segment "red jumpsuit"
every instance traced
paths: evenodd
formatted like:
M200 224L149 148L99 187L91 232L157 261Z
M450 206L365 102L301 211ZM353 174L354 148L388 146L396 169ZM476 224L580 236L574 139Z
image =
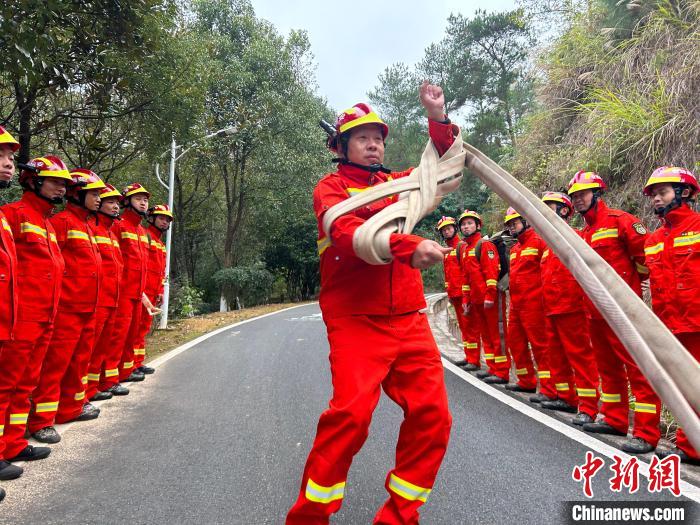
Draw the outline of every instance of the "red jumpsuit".
M4 447L2 438L4 431L7 411L12 392L16 385L17 375L4 373L11 367L15 365L11 355L4 352L5 342L10 341L17 321L17 311L16 274L18 270L18 263L12 230L4 214L0 211L0 460L4 459L2 451Z
M529 343L537 368L537 375L540 385L540 393L551 398L556 398L556 391L552 382L547 353L547 341L545 329L540 262L546 246L544 242L531 227L519 234L516 242L511 249L510 258L510 304L508 326L508 340L511 356L516 366L516 373L519 385L525 388L535 388L536 382L532 356L528 348Z
M463 246L457 234L453 238L446 241L447 245L453 248L452 252L445 255L443 267L445 279L445 288L451 303L455 310L457 319L462 337L462 346L464 349L467 362L477 364L478 366L478 350L474 359L474 352L469 350L467 334L468 335L467 321L462 308L462 300L463 280L459 261Z
M88 370L88 387L86 395L88 399L94 396L97 392L106 390L118 382L118 366L122 356L121 334L115 332L114 328L120 287L122 279L123 265L118 239L111 230L115 219L104 215L97 215L90 223L93 228L95 238L102 260L102 268L103 278L98 297L95 345Z
M502 347L498 326L499 322L499 292L497 286L500 267L498 251L494 244L486 240L481 242L479 260L476 253L476 245L481 239L481 233L477 232L466 239L462 267L464 282L463 305L469 305L468 323L469 331L468 343L470 348L475 348L476 359L475 364L479 364L480 343L483 342L485 360L490 374L509 380L510 364L507 353ZM492 308L484 308L484 301L489 301L493 303Z
M53 333L46 356L43 363L39 382L32 396L35 407L29 418L29 431L34 433L43 428L72 420L79 416L86 401L87 370L95 339L95 312L101 275L101 258L91 229L88 224L89 211L69 202L64 210L51 218L65 264L61 295Z
M666 215L664 225L648 237L645 243L646 264L649 268L653 310L692 355L700 362L700 215L685 205L673 210ZM699 460L700 456L679 426L676 436L676 446L692 457Z
M54 206L30 191L26 191L20 200L1 207L14 236L18 263L16 280L18 301L17 320L12 340L2 344L3 360L2 381L4 385L14 384L9 393L10 399L6 415L6 426L0 452L0 457L13 458L27 446L25 432L31 404L30 396L38 383L42 366L53 330L55 316L58 308L64 269L64 264L54 229L48 218L54 210Z
M589 336L588 323L583 304L583 292L573 276L553 251L546 247L541 259L541 274L547 336L549 364L558 397L570 405L591 416L594 420L598 412L598 391L599 379L596 362Z
M633 437L642 438L654 447L659 441L660 401L632 358L597 309L586 296L585 302L589 319L591 339L601 379L601 412L606 422L620 432L627 432L629 425L628 383L635 397ZM639 219L624 211L608 208L604 201L600 201L584 214L586 225L581 233L586 241L629 285L637 294L641 296L641 279L648 277L648 270L644 265L644 244L648 234Z
M145 289L149 244L149 239L141 223L142 217L131 208L126 208L122 216L122 220L112 226L118 236L124 264L124 269L117 310L115 318L115 331L121 335L122 356L119 368L119 381L127 379L134 368L134 349L140 327L142 314L142 296Z
M396 465L386 478L386 487L390 496L375 518L375 524L418 523L418 509L427 499L446 449L451 425L440 355L424 313L419 312L425 305L422 282L419 271L410 266L411 257L422 238L413 235L393 234L389 240L394 260L388 265L371 265L356 257L353 247L353 233L365 220L396 200L396 196L379 201L339 218L333 225L330 238L326 238L321 225L325 211L358 191L386 180L386 174L373 174L356 167L340 165L338 171L322 178L314 192L314 208L318 219L321 278L320 304L328 333L333 393L328 409L320 416L316 437L305 467L298 499L287 516L286 524L327 524L331 514L338 511L342 503L347 475L352 460L366 439L372 415L382 390L404 410L405 418L400 430L396 452ZM430 136L441 155L448 149L457 130L451 126L429 121ZM396 178L408 175L408 171L391 175Z
M166 254L166 248L161 239L162 231L150 224L147 231L150 239L150 245L149 256L147 264L147 274L145 292L152 304L155 306L160 302L158 297L162 297L164 287ZM145 339L151 327L153 319L144 306L141 313L142 319L141 324L135 344L134 353L135 368L141 367L145 358Z

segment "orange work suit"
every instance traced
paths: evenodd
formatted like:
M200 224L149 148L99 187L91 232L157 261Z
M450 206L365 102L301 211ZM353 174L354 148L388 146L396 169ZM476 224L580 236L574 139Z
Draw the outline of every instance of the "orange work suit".
M562 262L550 248L546 248L541 259L541 274L550 370L558 397L594 419L598 412L598 392L599 378L596 361L590 341L588 322L583 305L583 291L573 276Z
M482 240L481 232L477 232L465 239L464 256L462 260L462 270L464 282L463 304L469 306L468 321L469 335L467 348L474 352L477 361L469 361L479 365L480 344L483 343L484 358L490 374L509 380L510 363L507 352L502 349L498 325L499 321L499 292L497 286L500 269L499 255L496 246L488 240ZM477 258L476 245L481 240L480 251L480 258ZM490 301L494 305L489 308L484 308L484 301Z
M121 220L115 223L112 227L119 240L120 248L124 264L124 268L115 321L115 331L121 335L122 347L122 354L119 369L119 380L122 381L129 377L134 368L134 349L141 323L143 307L142 298L145 288L148 256L150 243L145 230L141 225L142 216L129 207L124 212Z
M116 333L114 327L120 287L122 278L123 264L118 240L112 231L114 219L103 214L98 214L91 221L95 238L102 260L102 268L103 278L98 297L95 345L93 351L88 370L88 387L86 396L89 400L99 391L103 391L118 383L118 366L122 356L121 334Z
M525 388L535 388L536 382L532 356L528 348L529 342L537 369L540 388L538 392L550 398L556 398L556 391L552 382L547 353L547 340L545 328L540 263L546 245L532 228L527 228L517 238L517 242L512 246L510 254L510 304L508 324L508 343L515 366L519 385Z
M161 240L162 232L153 225L149 225L147 231L150 245L149 254L147 265L147 274L145 292L151 302L154 306L158 306L162 298L164 286L166 258L166 249L165 245ZM134 368L138 368L142 365L145 358L145 339L151 327L153 319L144 306L141 313L142 319L137 338L135 342L134 355Z
M0 443L0 457L16 457L27 445L25 433L31 405L30 397L38 382L44 359L52 334L60 297L64 263L53 226L48 219L54 209L53 205L31 191L25 191L20 200L1 207L14 236L18 265L16 279L18 303L17 320L12 340L4 342L2 349L3 361L2 380L4 385L13 384L9 391L9 401L6 412L4 435Z
M468 336L467 321L462 306L462 297L463 279L460 264L460 259L463 246L459 239L459 237L456 233L452 238L446 241L446 245L454 249L448 254L444 258L443 268L445 280L445 288L450 302L454 308L460 331L462 338L462 346L465 352L466 361L478 364L478 352L476 360L470 360L470 356L467 348L467 334Z
M648 236L645 245L645 261L649 271L653 310L668 327L696 360L700 360L700 215L685 205L667 212L662 227ZM679 426L676 436L676 446L693 458L700 460L700 456L689 441L683 430Z
M89 210L69 202L64 210L50 219L55 230L58 243L65 262L65 268L61 294L54 330L43 365L39 381L33 393L34 410L30 415L28 427L31 433L54 424L67 422L79 416L86 401L87 370L95 340L95 314L101 277L101 258L91 229L88 224Z
M324 213L334 205L347 199L356 192L385 181L387 176L341 163L337 172L324 176L314 190L314 207L318 222L321 277L320 305L328 333L333 392L328 409L320 416L316 437L307 460L297 501L287 515L286 524L327 524L331 514L338 511L342 503L347 475L352 460L366 439L372 415L383 387L388 396L403 408L405 418L401 426L396 453L396 466L385 478L389 498L375 518L375 523L392 524L418 522L418 509L427 499L446 449L451 423L440 356L425 315L418 311L426 306L419 271L410 266L411 257L422 238L414 235L391 234L390 245L393 261L384 265L371 265L356 256L353 246L353 233L367 219L395 201L396 197L386 198L336 219L328 239L322 228ZM454 126L429 121L429 133L440 155L449 148L458 129ZM390 175L395 178L409 175L408 171Z
M7 410L10 400L18 379L16 373L12 373L11 368L17 365L13 361L12 356L3 351L4 343L11 339L17 320L17 293L16 275L18 268L18 262L12 230L4 214L0 211L0 460L4 459L2 452L3 448L2 439L4 432Z
M629 425L628 383L635 397L633 437L640 437L655 447L659 440L660 400L628 352L590 300L586 297L584 301L589 319L591 339L601 379L601 412L606 422L620 432L627 432ZM648 234L639 219L623 211L609 208L601 199L583 215L586 224L581 233L584 239L628 284L641 297L641 280L648 277L648 270L644 264L644 244Z

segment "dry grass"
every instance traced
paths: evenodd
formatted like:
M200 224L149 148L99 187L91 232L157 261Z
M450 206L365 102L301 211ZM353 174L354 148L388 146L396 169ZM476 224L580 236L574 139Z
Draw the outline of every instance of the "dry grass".
M223 313L218 312L186 319L171 321L168 330L155 330L146 337L147 361L155 357L216 329L261 315L304 303L286 303L265 305Z

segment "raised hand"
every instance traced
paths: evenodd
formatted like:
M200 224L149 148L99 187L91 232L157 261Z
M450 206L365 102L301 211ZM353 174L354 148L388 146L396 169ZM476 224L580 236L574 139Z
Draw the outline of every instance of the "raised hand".
M427 80L424 80L419 89L421 103L426 110L429 118L433 120L441 121L445 119L445 100L443 91L440 86L430 84Z

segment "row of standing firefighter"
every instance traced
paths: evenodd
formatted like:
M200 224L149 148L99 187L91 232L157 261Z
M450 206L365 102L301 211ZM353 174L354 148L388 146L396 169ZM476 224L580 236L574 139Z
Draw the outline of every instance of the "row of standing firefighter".
M496 235L490 240L481 237L482 219L476 211L467 210L457 219L443 216L436 227L453 252L445 256L445 287L456 312L466 358L457 364L491 384L503 384L509 391L533 393L529 400L545 409L574 413L572 423L591 433L627 436L629 428L629 410L633 410L632 435L621 447L626 453L639 454L655 451L660 437L661 401L616 335L560 260L515 208L508 208L503 222L511 237ZM649 198L662 225L651 234L636 216L607 206L602 196L607 184L594 172L579 171L568 184L568 193L546 192L542 199L557 215L568 223L576 211L583 217L585 227L577 233L609 264L640 297L643 283L649 283L654 311L693 356L700 361L700 316L697 312L700 289L700 215L690 207L700 187L691 171L677 167L662 167L654 171L642 191ZM700 457L679 427L674 449L655 452L660 457L678 453L682 462L700 464ZM510 297L507 315L504 289L508 288ZM486 368L481 371L481 348ZM511 382L511 365L515 372L515 382Z
M100 409L89 402L129 394L122 382L141 381L155 370L145 365L145 338L162 297L165 274L165 247L160 238L172 222L172 213L165 204L149 208L149 193L141 184L133 183L120 192L87 169L77 168L71 171L55 156L39 157L20 167L19 182L24 191L21 199L0 208L0 481L18 478L24 470L12 462L40 460L49 456L51 448L29 445L26 435L49 445L61 441L54 424L98 418ZM0 188L8 187L15 172L14 155L20 145L4 128L0 127ZM65 210L55 213L65 199ZM141 225L145 217L148 222L147 228ZM0 500L6 494L0 488Z

